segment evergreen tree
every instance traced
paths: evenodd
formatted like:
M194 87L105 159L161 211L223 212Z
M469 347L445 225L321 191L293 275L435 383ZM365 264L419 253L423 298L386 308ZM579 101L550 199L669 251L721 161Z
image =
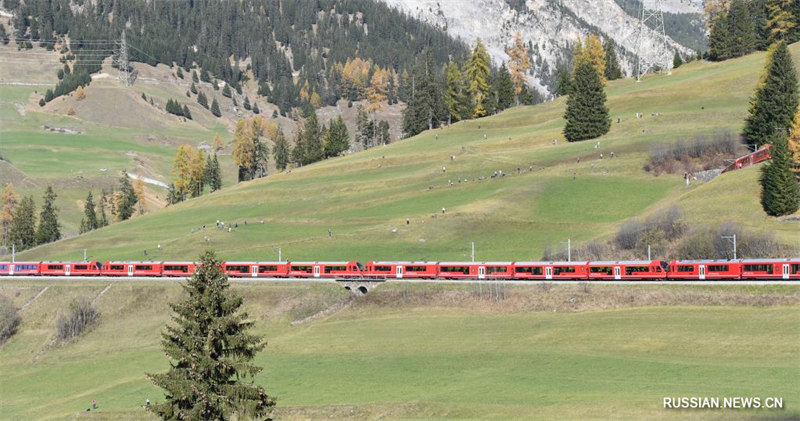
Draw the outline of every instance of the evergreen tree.
M471 116L468 101L468 92L464 77L458 65L454 61L450 61L447 66L445 73L445 90L443 99L447 109L448 119L448 124Z
M136 204L138 200L133 187L127 173L123 172L123 174L119 181L120 183L120 193L116 205L116 214L120 220L128 220L133 214Z
M312 107L307 114L304 124L302 141L303 145L303 154L301 164L305 165L316 162L322 159L324 152L322 146L322 134L319 126L319 122L315 112Z
M325 135L324 149L326 158L337 156L348 149L349 149L349 134L346 126L340 114L338 118L332 121Z
M281 127L279 128L274 142L273 153L277 169L282 171L285 170L289 161L289 147L288 142Z
M603 46L605 51L606 63L604 75L607 80L616 80L623 77L622 71L616 54L616 46L614 40L609 37L605 41Z
M197 99L198 103L203 107L207 109L209 108L207 98L205 94L201 91L198 94Z
M256 104L254 101L252 110L254 114L260 114L260 110L257 103Z
M209 174L207 183L210 187L212 193L222 188L222 184L221 172L216 152L208 165L208 171Z
M728 11L728 25L730 34L729 39L731 43L729 48L732 57L739 57L750 53L755 50L756 42L756 34L754 24L749 12L748 6L745 0L733 0Z
M230 88L228 84L225 84L225 85L222 90L222 95L226 97L231 98L232 94Z
M97 216L95 209L95 205L92 194L93 193L89 192L85 202L84 209L84 217L81 222L81 226L80 233L83 233L99 228Z
M786 137L781 136L776 138L770 151L771 155L771 161L762 167L760 179L761 187L761 203L764 210L769 216L781 216L791 214L797 211L800 204L800 188L791 170L791 160Z
M606 98L602 82L598 73L589 61L581 61L575 71L575 76L570 91L565 114L566 124L563 132L567 140L571 142L595 138L608 132L610 125L609 111L605 104Z
M211 107L211 111L213 115L217 117L221 117L221 113L218 102L217 102L216 98L214 98Z
M192 70L192 78L193 84L195 83L199 83L199 79L197 75L196 70Z
M496 78L496 84L497 106L496 112L499 112L512 106L515 101L515 95L514 86L509 73L504 62L498 71Z
M105 194L103 194L100 200L97 205L97 212L96 212L99 216L98 227L103 227L108 225L108 220L105 212L106 202Z
M36 241L37 245L44 244L56 241L61 238L60 227L58 220L57 209L54 204L54 202L57 196L54 192L51 186L47 186L44 196L44 201L40 215L39 224L36 234Z
M677 68L681 66L684 63L682 58L679 52L677 51L676 51L673 58L673 68Z
M560 65L557 70L555 96L561 96L568 95L570 91L571 80L570 79L570 72L567 65Z
M36 227L35 206L34 201L32 196L28 196L23 198L15 210L9 235L9 243L15 246L17 252L36 246Z
M190 87L190 90L192 94L198 94L198 91L194 82L193 82Z
M491 65L489 56L480 38L477 38L475 46L466 64L466 70L468 85L474 104L473 117L479 117L486 115L485 105L489 92L489 81Z
M153 404L150 409L163 419L219 420L230 419L262 419L268 417L275 403L266 393L263 388L251 381L262 369L251 363L256 354L266 346L263 339L248 332L254 325L246 313L239 311L244 299L230 290L227 278L221 267L221 263L212 251L207 251L201 257L197 272L184 284L185 298L171 306L174 312L173 325L168 325L162 337L162 346L169 360L170 369L165 373L147 375L155 385L165 390L166 402Z
M412 136L439 125L438 112L441 107L438 87L435 74L436 70L431 48L426 48L418 59L409 87L410 91L406 94L408 102L403 114L403 130L407 136ZM374 139L374 121L370 121L370 145Z
M711 60L724 60L731 57L731 53L730 49L732 44L731 39L732 38L728 23L727 14L722 11L719 16L715 17L709 35L709 48L708 55Z
M794 14L798 9L797 0L767 0L767 12L768 14L767 27L769 31L768 36L768 41L770 44L781 41L788 42L794 41L793 36L798 27L798 17Z
M794 117L798 107L798 96L797 75L789 52L785 42L779 42L769 54L762 83L757 88L755 94L750 103L750 111L745 123L744 134L747 141L756 145L767 143L769 139L786 138L792 126Z
M243 107L247 110L251 110L251 108L252 108L248 97L246 96L244 100Z
M378 124L376 129L377 135L377 139L379 144L386 145L390 143L390 126L387 120L381 120Z
M183 116L189 119L192 119L192 116L188 107L186 104L184 104L182 112Z

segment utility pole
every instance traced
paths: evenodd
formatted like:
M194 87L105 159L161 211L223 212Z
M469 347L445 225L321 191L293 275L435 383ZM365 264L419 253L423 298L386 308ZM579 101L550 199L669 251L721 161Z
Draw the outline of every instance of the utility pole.
M281 248L279 247L273 247L273 250L277 250L278 252L279 262L282 262Z
M473 263L475 260L475 243L473 242L471 242L471 257Z
M121 40L119 44L119 48L116 52L115 57L115 62L118 66L119 72L119 78L126 86L130 86L129 61L127 45L126 41L125 30L123 30L121 34Z
M647 249L647 257L648 255L647 259L650 260L651 260L651 248L650 244L648 244Z
M571 240L569 237L566 243L567 247L567 255L568 259L567 260L568 262L571 261ZM562 244L564 244L564 242L559 243Z
M721 238L732 240L733 252L733 260L737 260L737 251L736 234L731 235L733 236L721 236Z

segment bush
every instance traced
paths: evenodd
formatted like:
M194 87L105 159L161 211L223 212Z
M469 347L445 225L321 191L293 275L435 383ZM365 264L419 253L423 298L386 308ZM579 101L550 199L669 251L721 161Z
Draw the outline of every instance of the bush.
M777 241L773 232L754 232L744 230L739 224L731 222L725 222L714 228L698 229L686 237L676 248L676 258L683 259L733 259L733 253L732 239L727 238L736 234L737 244L737 258L756 258L777 257L782 254L782 246Z
M725 159L736 156L742 146L741 137L730 132L719 132L711 135L700 134L690 139L681 139L670 145L658 145L651 149L649 162L645 165L644 169L657 175L665 173L694 172L701 170L724 167L726 163Z
M99 313L93 305L88 297L84 297L73 301L70 305L69 313L60 315L56 323L56 337L58 341L67 341L79 335L94 323L99 317Z
M681 209L675 206L660 210L649 217L644 221L633 219L624 222L620 228L614 240L618 247L624 250L630 250L645 247L648 245L656 245L666 241L672 241L682 236L686 228L682 221L683 213Z
M1 344L15 333L21 321L18 310L10 299L4 295L0 295L0 344Z

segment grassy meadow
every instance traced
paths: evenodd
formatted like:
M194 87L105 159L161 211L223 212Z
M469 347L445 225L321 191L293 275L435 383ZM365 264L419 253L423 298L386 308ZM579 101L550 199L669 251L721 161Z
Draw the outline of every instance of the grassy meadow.
M475 241L477 259L538 259L546 247L563 248L568 237L573 245L610 238L627 218L644 216L670 205L680 205L690 228L731 221L751 230L775 232L780 241L799 250L798 222L769 219L759 207L758 168L725 174L707 183L697 181L687 188L680 174L655 176L642 170L652 148L697 135L741 131L748 101L765 60L762 53L720 63L693 62L673 71L672 75L648 75L639 83L630 78L609 83L607 90L613 123L610 133L594 141L566 143L562 137L564 98L532 107L518 107L488 118L462 122L398 142L245 183L85 235L24 252L22 258L74 259L82 257L84 247L95 258L142 259L146 249L150 259L188 259L210 245L225 258L276 260L278 247L288 259L430 259L463 259L469 256L470 242ZM7 154L26 171L47 173L61 171L49 163L50 136L20 133ZM104 150L120 155L123 150L134 150L158 163L165 174L171 149L135 143L135 129L116 130L123 141ZM74 137L74 154L100 139ZM216 229L217 220L239 227L230 232ZM790 47L800 66L800 44ZM64 164L75 172L89 164ZM646 250L637 250L636 257L646 257ZM100 81L114 85L112 78ZM499 170L506 175L492 177ZM27 146L37 145L34 153Z
M265 369L257 378L278 401L277 419L344 419L348 418L429 419L724 419L786 419L800 417L797 407L800 319L796 287L644 287L508 286L501 301L473 286L383 285L334 314L295 326L289 324L345 299L348 293L333 284L235 284L233 289L245 297L245 306L269 344L255 361ZM179 299L182 290L173 283L114 283L96 301L101 316L97 325L75 341L62 346L52 344L55 320L75 297L97 297L109 284L100 282L71 283L9 280L0 285L0 291L21 306L47 286L48 290L21 312L23 322L19 332L0 348L0 419L148 419L141 404L163 399L160 391L149 383L144 373L164 371L167 363L159 346L160 333L170 317L167 303ZM661 408L664 396L783 396L786 410L732 411L669 411ZM99 411L84 412L92 398L99 402Z

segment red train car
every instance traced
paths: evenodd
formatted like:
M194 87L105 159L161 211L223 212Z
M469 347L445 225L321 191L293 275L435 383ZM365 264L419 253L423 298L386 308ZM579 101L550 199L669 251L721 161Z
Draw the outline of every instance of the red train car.
M383 279L394 278L392 279L413 278L430 279L438 277L438 265L433 262L401 262L371 261L364 268L363 273L365 277Z
M197 268L197 263L193 262L164 262L162 266L162 276L173 277L185 277L192 276L195 272Z
M743 168L762 162L771 158L771 145L767 144L762 148L756 151L740 157L724 169L723 172L726 172Z
M741 264L739 261L725 260L674 260L669 264L668 271L668 278L678 280L718 280L741 279Z
M102 274L102 264L96 261L90 261L86 262L41 262L39 266L40 268L39 273L44 276L97 276Z
M514 275L514 262L439 262L439 277L447 279L511 279Z
M108 261L102 265L102 274L108 276L161 276L163 267L163 262L130 262Z
M741 260L741 279L769 279L800 280L800 258L794 259L757 259Z
M363 276L364 269L362 265L354 260L347 262L293 262L289 265L288 276L300 278L358 278Z
M0 275L13 275L26 276L39 275L40 262L17 262L13 263L5 262L0 264Z
M588 262L583 261L577 262L516 262L513 264L514 268L514 279L525 280L579 280L588 279L588 271L587 266Z
M258 273L257 265L253 262L224 262L222 265L222 270L230 277L256 277Z
M593 280L649 280L666 279L666 274L667 263L659 260L639 260L637 261L598 261L589 262L588 267L588 279Z

